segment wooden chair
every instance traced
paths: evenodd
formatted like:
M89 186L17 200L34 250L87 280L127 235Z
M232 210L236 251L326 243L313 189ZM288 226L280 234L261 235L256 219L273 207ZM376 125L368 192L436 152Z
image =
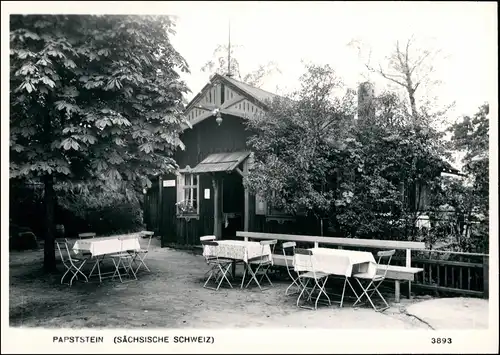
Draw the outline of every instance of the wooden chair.
M79 233L78 236L79 239L86 239L95 238L96 234L97 233L91 232L87 232L89 233Z
M375 311L381 312L389 308L389 306L385 299L380 292L378 288L386 278L387 271L389 267L392 257L395 253L395 250L390 250L386 251L379 251L377 254L378 259L377 263L380 270L381 265L384 270L383 274L376 274L372 276L367 273L358 273L353 275L362 289L363 290L362 294L358 297L356 301L353 305L354 306L360 302L362 297L365 296L373 307ZM373 293L377 293L381 300L384 302L385 306L378 309L373 302L372 297ZM387 264L382 264L381 262L383 259L387 259ZM368 294L369 290L372 293ZM366 287L362 284L365 283ZM362 283L361 280L365 280Z
M261 282L265 276L272 287L272 283L267 273L269 269L273 264L273 258L274 248L277 243L277 240L265 240L260 242L261 248L261 255L252 259L248 261L248 263L245 268L242 281L243 286L247 270L251 277L246 286L246 289L253 280L262 292ZM266 246L269 246L271 250L271 254L269 255L265 253ZM257 267L254 272L252 269L252 265ZM256 280L260 272L260 280Z
M300 293L301 289L300 284L297 278L292 275L291 270L293 270L293 265L289 265L288 260L286 253L287 248L288 249L292 249L292 257L295 253L296 242L286 242L282 244L282 249L285 261L285 265L289 276L291 278L292 282L287 288L284 295L288 295L288 290L294 286L299 290L295 293Z
M302 255L304 258L302 265L311 270L298 274L298 279L301 285L301 292L297 300L297 306L303 308L312 309L317 310L317 305L321 295L324 294L328 300L328 304L331 305L331 301L325 290L325 286L328 279L329 274L322 272L316 271L313 260L313 250L308 249L295 248L295 256ZM314 304L314 308L306 307L299 304L303 294L306 293L308 294L308 300L311 300L314 292L317 287L319 291ZM314 284L312 288L308 287L309 282L313 280Z
M216 236L214 235L206 235L208 236L204 236L200 237L200 241L212 241L216 240Z
M149 273L151 271L150 270L146 264L144 260L145 260L148 254L152 238L155 232L151 231L142 231L141 233L141 237L144 238L148 238L148 240L146 248L142 248L138 250L134 250L132 251L133 255L132 263L137 266L137 262L136 259L139 259L139 263L135 271L136 275L142 265Z
M209 276L202 287L218 291L224 279L232 289L232 285L227 277L227 274L231 265L231 261L223 259L219 259L215 252L214 256L207 252L204 252L205 259L207 263L210 267L209 271L205 275L209 272ZM204 248L207 247L217 247L218 243L213 240L203 240L201 242ZM217 286L215 287L206 286L213 277Z
M81 270L85 263L87 262L88 258L84 257L72 256L67 241L61 242L56 240L56 245L60 255L62 262L66 269L66 271L61 278L61 284L63 284L63 281L67 274L71 272L73 276L72 277L69 282L69 286L72 286L72 283L75 278L78 278L78 274L81 274L84 278L86 283L88 282L88 278ZM61 244L64 247L61 250Z
M123 241L124 239L120 237L119 239L121 245L120 252L110 255L111 258L115 267L115 271L112 276L113 281L117 274L119 278L121 283L123 283L122 275L126 275L130 277L130 272L135 280L137 280L137 277L132 265L133 263L134 255L130 253L126 250L123 250ZM120 269L121 265L125 273L121 275ZM127 261L127 264L124 263Z

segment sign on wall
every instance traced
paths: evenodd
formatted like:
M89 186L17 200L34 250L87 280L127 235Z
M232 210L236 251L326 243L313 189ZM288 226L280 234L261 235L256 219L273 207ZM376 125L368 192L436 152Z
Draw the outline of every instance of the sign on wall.
M163 187L175 187L176 185L176 180L163 180Z
M267 206L267 202L265 200L261 195L258 194L254 197L256 198L255 203L255 211L256 215L266 215Z
M204 199L210 199L210 189L204 189Z

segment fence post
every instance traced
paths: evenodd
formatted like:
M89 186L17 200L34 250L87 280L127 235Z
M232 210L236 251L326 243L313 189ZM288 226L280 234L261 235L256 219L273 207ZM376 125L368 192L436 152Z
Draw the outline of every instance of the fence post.
M163 222L162 207L163 203L162 198L162 182L163 180L161 175L159 175L158 178L158 205L157 209L158 223L158 231L160 236L161 248L165 247L164 235Z
M400 303L400 282L399 280L395 280L395 301L396 303Z
M489 298L489 255L485 255L484 257L483 255L483 297L485 298Z
M410 268L411 266L411 249L406 249L406 267ZM408 299L411 299L411 281L408 281Z

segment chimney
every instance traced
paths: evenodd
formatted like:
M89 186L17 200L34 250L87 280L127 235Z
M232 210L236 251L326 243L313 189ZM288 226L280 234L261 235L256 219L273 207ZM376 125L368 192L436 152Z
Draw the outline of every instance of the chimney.
M368 118L373 117L375 113L374 98L374 85L369 82L364 82L359 85L358 90L358 120L365 120Z

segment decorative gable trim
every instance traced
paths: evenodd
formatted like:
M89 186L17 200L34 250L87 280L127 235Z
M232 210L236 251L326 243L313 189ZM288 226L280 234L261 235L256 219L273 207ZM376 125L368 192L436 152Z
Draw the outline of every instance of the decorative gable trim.
M220 112L232 115L246 119L255 114L267 109L267 105L244 90L243 90L219 74L215 74L210 81L191 101L187 106L184 112L188 120L192 126L205 120L213 115L212 112L218 108ZM221 105L221 94L220 85L225 85L224 94L230 97L224 97L224 101ZM246 105L244 109L242 109L242 105Z

